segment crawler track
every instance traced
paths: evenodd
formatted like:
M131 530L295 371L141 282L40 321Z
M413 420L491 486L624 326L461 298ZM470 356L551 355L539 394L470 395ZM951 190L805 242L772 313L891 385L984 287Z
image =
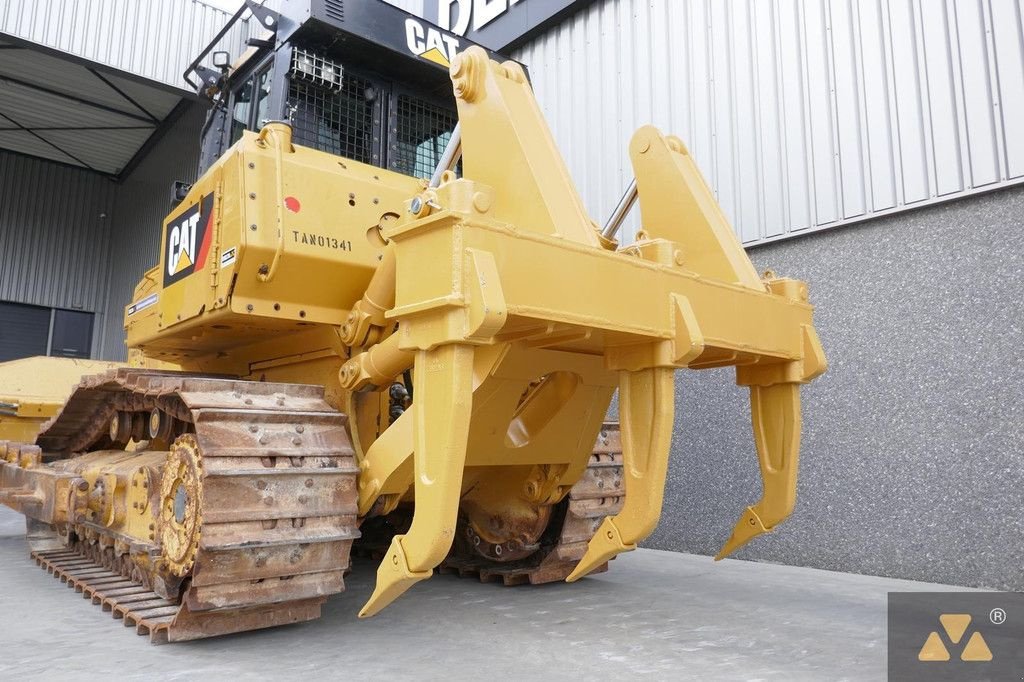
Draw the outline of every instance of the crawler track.
M240 613L236 610L201 614L183 614L183 605L165 599L147 587L84 557L79 552L60 550L32 552L33 558L39 566L96 605L100 606L127 627L134 627L138 635L148 635L155 644L206 636L304 621L319 618L322 599L311 599L261 607L254 607ZM204 633L197 636L182 636L185 621L189 623L193 635Z
M344 417L323 400L321 387L255 382L191 374L122 369L86 378L38 438L46 463L65 476L78 476L83 454L102 450L133 458L111 441L109 425L118 412L142 417L157 410L172 417L175 443L188 443L200 463L199 530L195 551L183 575L168 573L158 526L152 526L149 540L118 536L93 517L79 515L60 528L36 528L32 557L41 567L156 643L188 640L315 619L328 595L342 591L353 541L359 536L356 514L357 469ZM519 561L501 562L476 554L465 536L460 538L440 570L506 584L543 583L564 579L583 555L589 541L605 516L619 512L624 498L621 449L617 425L608 423L600 434L585 474L559 505L537 552ZM369 555L388 534L376 532L363 549ZM159 486L154 486L150 504L161 504Z
M177 427L197 444L202 464L201 529L193 564L176 591L161 584L158 574L141 569L160 562L158 542L132 544L130 554L115 552L116 543L101 525L78 517L68 530L71 542L66 549L37 551L32 554L40 565L156 642L187 640L315 619L326 596L342 591L352 542L359 535L356 520L356 477L358 473L343 416L324 401L320 387L244 381L184 374L124 369L86 379L37 440L49 458L111 447L106 427L118 410L143 414L158 408L178 420ZM75 458L55 462L53 467L74 471Z

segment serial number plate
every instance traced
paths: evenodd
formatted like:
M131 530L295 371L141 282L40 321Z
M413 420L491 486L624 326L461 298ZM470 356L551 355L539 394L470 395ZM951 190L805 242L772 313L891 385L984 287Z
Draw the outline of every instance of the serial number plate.
M326 235L309 232L305 232L293 230L293 240L297 243L329 249L336 249L346 251L352 251L352 245L351 241L340 239Z

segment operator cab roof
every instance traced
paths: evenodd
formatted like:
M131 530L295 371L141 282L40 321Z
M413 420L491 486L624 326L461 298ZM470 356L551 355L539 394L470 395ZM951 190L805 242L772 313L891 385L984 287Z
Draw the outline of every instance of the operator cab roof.
M261 50L238 64L240 73L259 60L259 55L272 46L275 51L287 43L339 61L346 66L414 85L416 92L450 98L452 86L448 74L450 63L456 54L476 44L381 0L282 0L278 14L250 2L240 8L224 28L222 34L248 9L269 32L264 40L249 40ZM193 72L208 81L210 75L197 66L213 48L217 38L189 67L184 76L193 87L202 88L194 79ZM510 58L483 47L493 59L503 62Z
M294 143L415 177L430 177L459 119L449 69L452 58L475 43L439 28L381 0L284 0L278 13L249 0L186 70L185 79L212 100L203 134L200 172L204 172L248 130L256 131L269 121L286 121L292 126ZM248 9L254 15L250 22L264 28L262 37L248 39L250 49L229 68L230 55L218 53L213 60L221 70L200 66L215 44ZM502 55L487 51L494 60L507 61Z

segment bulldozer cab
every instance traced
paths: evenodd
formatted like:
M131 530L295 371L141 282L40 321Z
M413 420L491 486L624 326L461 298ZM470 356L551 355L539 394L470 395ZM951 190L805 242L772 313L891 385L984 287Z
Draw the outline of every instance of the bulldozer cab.
M343 4L340 0L283 0L280 13L248 0L185 72L185 79L212 103L202 134L200 175L248 130L257 131L268 121L285 121L292 126L294 143L411 176L426 178L434 171L458 119L448 71L451 59L473 43L379 0ZM249 49L230 66L233 56L213 49L247 12L250 25L258 21L262 35L248 39ZM201 64L212 51L214 68Z

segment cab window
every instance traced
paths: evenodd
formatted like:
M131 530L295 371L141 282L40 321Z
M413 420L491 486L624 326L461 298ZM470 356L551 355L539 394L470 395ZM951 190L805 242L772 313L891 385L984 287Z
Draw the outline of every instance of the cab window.
M256 99L254 123L254 129L260 129L266 122L272 84L271 79L271 66L269 66L259 73L256 78Z
M232 144L241 138L243 130L248 130L251 113L252 89L252 79L247 79L233 92L232 105L231 140Z
M236 142L241 137L243 130L258 130L266 122L272 85L272 63L240 84L233 92L232 105L231 143Z

